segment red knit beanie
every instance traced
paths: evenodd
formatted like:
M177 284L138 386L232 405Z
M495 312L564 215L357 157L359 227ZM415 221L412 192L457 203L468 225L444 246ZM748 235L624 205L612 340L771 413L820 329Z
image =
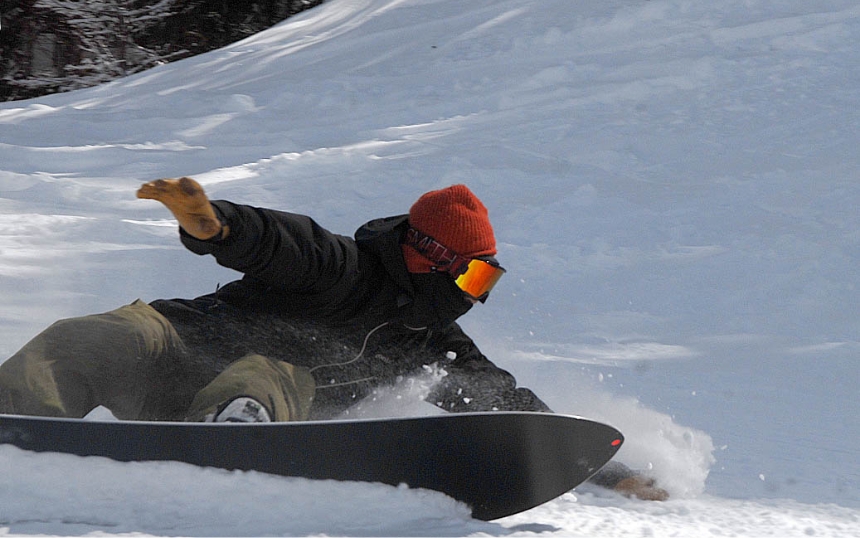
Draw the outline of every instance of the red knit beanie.
M487 208L465 185L455 185L444 189L429 192L421 196L412 206L409 213L409 222L412 227L425 234L462 256L472 258L485 255L493 256L497 253L493 229L489 220ZM415 273L429 273L436 264L423 256L410 246L402 245L403 254L409 271Z

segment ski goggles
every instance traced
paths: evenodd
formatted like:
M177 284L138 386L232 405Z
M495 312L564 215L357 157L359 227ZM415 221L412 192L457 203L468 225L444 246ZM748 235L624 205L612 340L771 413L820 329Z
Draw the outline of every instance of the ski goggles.
M473 299L481 302L485 302L490 292L505 272L505 269L496 263L480 259L471 259L466 265L465 271L455 278L455 284L468 296Z
M488 260L477 258L467 258L456 253L429 236L411 227L407 231L405 243L413 248L436 265L433 271L445 272L451 275L459 289L463 291L467 296L482 303L486 301L489 293L506 271L494 260Z

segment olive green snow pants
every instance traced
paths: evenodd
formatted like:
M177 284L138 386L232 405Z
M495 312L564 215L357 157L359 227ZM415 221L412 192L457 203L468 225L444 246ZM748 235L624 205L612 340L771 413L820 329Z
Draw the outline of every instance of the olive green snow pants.
M174 377L164 375L165 361L180 360L186 356L181 339L167 319L146 303L138 301L110 312L58 321L30 341L19 351L0 365L0 413L81 418L100 405L105 407L121 420L159 420L173 417L158 416L157 410L165 407L156 403L161 398L172 397L188 408L183 413L186 420L199 421L214 413L224 404L239 396L252 397L266 406L272 419L278 421L307 419L316 385L307 369L254 354L239 358L213 379L199 376L191 376L189 385L177 390ZM170 369L181 372L183 366L169 363Z

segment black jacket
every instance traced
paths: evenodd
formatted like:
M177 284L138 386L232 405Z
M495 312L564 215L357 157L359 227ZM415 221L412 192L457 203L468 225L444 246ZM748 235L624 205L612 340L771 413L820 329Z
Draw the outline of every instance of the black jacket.
M164 368L168 383L196 388L208 382L229 363L251 352L310 368L318 385L311 418L327 418L346 409L379 387L404 376L435 368L446 374L425 399L449 411L522 410L549 411L548 407L528 389L517 388L514 377L488 360L454 320L461 312L462 298L447 275L415 276L407 272L399 243L408 226L406 215L371 221L357 231L354 239L330 233L306 216L218 201L212 203L229 232L227 239L203 242L182 233L182 241L193 253L213 255L219 264L244 273L244 278L220 288L217 292L191 300L156 301L151 304L173 323L189 351ZM193 389L187 389L180 398L187 398Z

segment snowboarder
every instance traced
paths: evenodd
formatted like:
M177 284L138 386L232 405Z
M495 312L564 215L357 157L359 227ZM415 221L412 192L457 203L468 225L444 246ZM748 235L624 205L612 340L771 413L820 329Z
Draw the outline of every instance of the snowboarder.
M260 422L332 418L381 386L435 365L444 374L425 399L447 411L515 410L549 412L548 406L483 355L455 321L479 302L484 302L504 271L497 261L495 238L486 207L464 184L424 193L405 215L373 220L360 228L353 239L328 232L307 216L208 199L201 186L191 178L157 180L143 185L136 196L162 202L178 220L182 244L198 255L212 254L218 263L243 273L243 278L196 299L157 300L148 304L139 300L111 312L57 321L0 366L0 413L81 418L100 405L121 419ZM600 484L640 498L663 499L667 494L646 477L616 464L597 476Z

